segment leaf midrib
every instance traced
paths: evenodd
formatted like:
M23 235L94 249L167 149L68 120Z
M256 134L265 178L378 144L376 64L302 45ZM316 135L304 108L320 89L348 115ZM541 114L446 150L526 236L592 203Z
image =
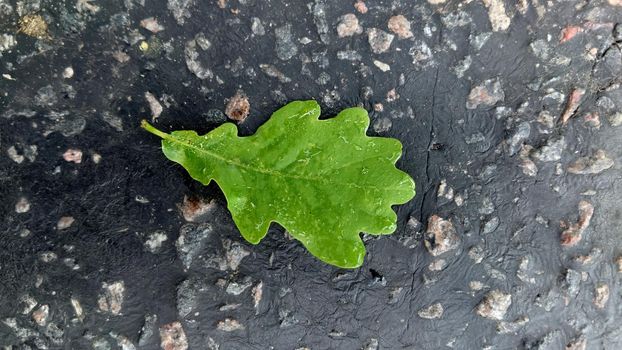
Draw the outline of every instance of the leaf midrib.
M363 190L370 188L379 191L386 191L388 188L382 188L373 185L361 186L356 183L348 182L342 182L328 181L327 178L317 177L311 177L273 171L266 169L253 167L249 165L235 161L231 159L223 157L215 153L202 148L197 147L192 144L185 142L170 134L165 134L170 136L166 139L172 142L176 142L187 147L203 153L230 165L232 165L255 172L267 175L300 180L306 180L318 182L329 183L340 185L345 185Z

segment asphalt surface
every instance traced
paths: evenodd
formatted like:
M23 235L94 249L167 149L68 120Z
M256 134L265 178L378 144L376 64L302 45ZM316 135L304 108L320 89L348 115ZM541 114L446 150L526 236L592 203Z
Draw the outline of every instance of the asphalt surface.
M7 349L512 349L622 349L621 273L622 269L621 212L622 102L622 1L498 1L429 1L123 0L0 0L0 345ZM144 117L164 131L190 129L205 133L232 118L246 117L238 126L241 135L250 135L281 105L298 99L317 99L326 118L350 106L362 106L370 112L370 134L398 138L405 147L398 166L416 179L417 196L398 208L398 230L391 236L363 236L368 252L363 267L346 271L319 262L275 224L260 245L246 244L233 224L223 195L215 184L204 187L162 155L158 140L138 127Z

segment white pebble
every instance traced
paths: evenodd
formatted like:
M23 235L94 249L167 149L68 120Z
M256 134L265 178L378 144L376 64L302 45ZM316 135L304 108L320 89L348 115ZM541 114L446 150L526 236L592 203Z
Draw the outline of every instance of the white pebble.
M74 71L72 67L71 66L66 68L65 68L62 74L62 77L65 79L69 79L73 77L74 75Z

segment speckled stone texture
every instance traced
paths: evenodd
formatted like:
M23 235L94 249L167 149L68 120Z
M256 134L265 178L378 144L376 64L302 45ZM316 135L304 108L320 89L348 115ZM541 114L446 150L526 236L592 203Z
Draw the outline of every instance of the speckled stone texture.
M621 307L622 247L621 161L622 151L622 2L615 0L329 1L229 0L0 0L0 325L0 349L314 349L622 349ZM317 99L326 117L357 104L369 110L372 123L368 134L399 138L405 151L398 165L416 180L416 199L398 208L398 230L393 236L364 237L368 252L363 268L345 271L320 263L277 225L259 246L247 245L233 224L221 191L214 185L203 187L160 153L159 141L138 127L143 117L164 130L192 129L204 133L232 118L239 122L240 134L250 135L279 107L295 99Z

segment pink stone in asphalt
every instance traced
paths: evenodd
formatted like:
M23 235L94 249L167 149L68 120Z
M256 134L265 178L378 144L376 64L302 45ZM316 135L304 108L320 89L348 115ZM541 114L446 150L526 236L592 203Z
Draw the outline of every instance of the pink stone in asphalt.
M225 113L229 118L239 123L242 123L250 113L250 104L248 98L242 91L238 91L234 96L230 98L226 106Z
M576 88L572 90L572 91L567 101L566 106L560 118L561 121L564 126L573 115L577 109L586 91L581 88Z
M181 323L178 321L177 321L161 326L160 328L161 348L164 350L188 350L188 345L187 338Z
M561 237L561 245L567 247L576 245L582 238L583 233L589 225L594 212L594 208L592 204L584 200L580 201L578 206L579 212L579 219L577 223L573 224L562 232Z
M367 13L368 9L364 1L360 0L358 0L354 5L355 9L360 13L364 14Z
M576 26L570 26L563 28L560 34L560 43L563 43L570 40L579 33L583 31L582 27Z
M411 38L414 35L411 31L411 25L407 18L402 15L397 15L389 18L388 26L389 30L396 34L401 39Z
M346 14L341 17L338 25L337 26L337 32L339 37L347 37L352 36L356 34L360 34L363 32L363 28L361 27L357 18L354 14Z
M77 164L81 163L82 159L82 151L78 149L68 149L64 152L63 156L64 160L68 162L73 162Z

